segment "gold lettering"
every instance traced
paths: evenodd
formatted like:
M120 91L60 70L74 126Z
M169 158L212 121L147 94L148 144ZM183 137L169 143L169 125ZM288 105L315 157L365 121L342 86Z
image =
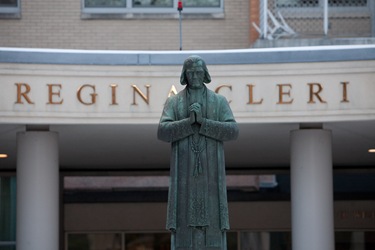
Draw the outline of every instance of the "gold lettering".
M77 92L77 98L79 101L80 102L85 105L92 105L96 103L96 95L97 97L95 85L92 85L86 84L79 87L79 88ZM81 98L81 93L84 88L91 88L93 91L94 92L90 94L91 96L91 100L92 101L88 102L83 101L82 96Z
M343 96L341 101L342 103L347 102L349 102L347 95L347 85L350 83L348 82L341 82L343 90Z
M253 90L255 86L256 85L250 84L247 85L249 89L249 102L246 104L262 104L263 100L263 98L260 98L262 99L258 101L254 101L253 92Z
M28 104L34 104L34 102L32 102L28 95L31 90L31 87L26 83L15 83L15 84L17 87L17 101L14 103L19 104L24 104L22 100L22 98L24 98ZM22 92L22 87L26 88L24 92Z
M140 89L135 85L132 85L133 91L133 101L132 105L139 105L136 102L136 93L138 93L143 100L148 104L149 104L149 88L152 86L148 85L145 85L145 86L147 90L147 95L144 95Z
M109 105L118 105L117 101L116 100L116 88L119 86L116 84L111 84L110 87L111 87L112 99L112 103Z
M362 211L354 211L354 218L359 219L363 219L364 217L364 212Z
M339 214L340 219L356 219L360 220L365 219L375 219L375 211L371 210L356 210L352 211L340 211Z
M339 215L340 217L340 219L347 219L348 217L348 213L345 211L341 211Z
M49 104L61 104L63 103L63 99L62 99L59 101L53 101L53 96L61 97L60 96L60 91L62 87L62 85L60 84L47 84L48 88L48 100L50 100L46 103ZM57 87L59 88L57 92L53 92L53 88L55 87Z
M364 211L364 218L372 219L374 214L373 213L373 212L366 210L368 211Z
M219 91L223 88L228 88L231 92L232 90L232 86L230 85L222 85L218 86L215 90L215 93L219 93ZM231 103L232 101L233 100L229 100L228 103Z
M322 103L326 103L326 101L325 101L321 98L320 94L323 89L323 87L318 83L308 83L309 87L309 99L308 103L317 103L314 100L314 96ZM317 86L318 88L318 90L316 91L314 91L314 86Z
M175 95L177 94L177 90L175 86L173 84L168 94L168 97L172 97L170 96Z
M279 91L279 102L278 100L277 104L292 104L294 99L289 97L292 95L291 94L292 85L290 84L277 84ZM286 96L290 98L289 99L288 101L284 101L283 98L283 96ZM284 91L283 89L284 87L288 87L288 91Z

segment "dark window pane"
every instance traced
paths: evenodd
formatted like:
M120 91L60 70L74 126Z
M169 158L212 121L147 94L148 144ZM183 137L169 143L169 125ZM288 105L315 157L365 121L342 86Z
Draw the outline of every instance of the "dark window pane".
M133 0L133 7L169 7L173 7L173 0Z
M68 234L68 250L109 250L107 249L116 250L122 250L121 244L122 244L121 234L117 233L99 233L85 234Z
M16 0L0 0L0 7L18 7L18 1Z
M238 248L238 239L237 235L238 236L237 232L227 232L226 236L227 238L227 249L230 250L237 250Z
M16 177L0 177L0 242L6 242L10 244L11 242L15 242L16 236ZM4 249L13 249L12 247L4 246Z
M9 246L1 245L0 248L0 250L16 250L15 244L14 246Z
M342 7L347 7L354 6L352 7L361 6L366 6L367 4L367 0L328 0L329 6Z
M92 8L98 7L99 8L113 8L122 7L126 7L126 0L85 0L85 7Z
M241 250L250 249L262 249L268 247L273 250L291 250L291 232L240 232Z
M368 232L362 231L349 231L345 232L339 231L340 232L335 232L335 249L338 250L350 250L354 249L369 250L373 250L375 246L375 232L371 231L366 231Z
M220 0L184 0L183 3L184 7L220 7Z
M277 7L314 7L319 6L319 0L277 0Z
M128 250L136 250L140 249L145 250L165 250L170 249L170 233L136 233L132 234L126 234L125 239L126 244L125 249Z

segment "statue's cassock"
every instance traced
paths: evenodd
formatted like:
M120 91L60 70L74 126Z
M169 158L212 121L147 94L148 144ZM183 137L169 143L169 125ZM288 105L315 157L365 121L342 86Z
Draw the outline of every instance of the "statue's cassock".
M188 87L166 101L159 125L158 132L158 139L172 143L170 174L171 174L168 200L167 229L172 230L172 249L226 249L226 235L225 231L229 229L228 211L225 174L225 164L223 142L238 138L238 127L228 103L224 97L211 91L205 85L202 96L198 98L202 104L202 112L203 122L199 126L190 122L190 113L187 107L193 102ZM193 246L199 243L199 247Z

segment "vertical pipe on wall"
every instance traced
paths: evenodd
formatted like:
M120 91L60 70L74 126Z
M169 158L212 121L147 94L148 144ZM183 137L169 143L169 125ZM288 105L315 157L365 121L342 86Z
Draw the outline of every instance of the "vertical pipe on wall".
M324 12L323 16L324 22L323 20L324 30L324 35L327 36L328 34L329 21L328 20L328 0L324 0L323 5L323 14Z
M267 35L268 29L267 13L268 9L268 1L266 0L261 0L260 2L260 6L259 10L260 14L260 29L262 34L261 37L263 39L265 39Z

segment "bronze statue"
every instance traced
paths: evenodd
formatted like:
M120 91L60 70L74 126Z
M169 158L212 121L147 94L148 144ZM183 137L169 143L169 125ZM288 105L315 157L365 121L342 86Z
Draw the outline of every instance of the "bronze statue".
M238 138L238 127L228 103L224 97L215 93L207 88L204 83L212 82L204 60L197 56L189 56L184 63L180 80L182 85L187 85L185 89L166 101L159 125L158 132L158 139L172 143L170 170L171 175L168 200L167 227L172 232L171 249L226 249L226 231L229 227L224 152L222 142Z

